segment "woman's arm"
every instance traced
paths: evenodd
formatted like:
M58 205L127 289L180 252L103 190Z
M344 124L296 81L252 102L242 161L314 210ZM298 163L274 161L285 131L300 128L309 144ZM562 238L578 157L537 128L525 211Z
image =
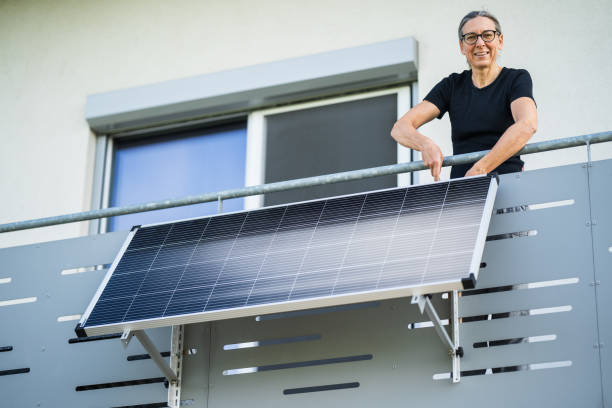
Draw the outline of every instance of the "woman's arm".
M424 164L430 169L432 175L436 181L439 180L439 175L444 157L438 145L429 138L417 131L420 126L432 120L440 114L440 110L432 103L427 101L423 101L411 109L396 122L392 128L391 135L397 142L404 146L421 152Z
M509 127L502 135L490 152L472 166L465 176L471 176L489 173L509 158L516 154L527 142L537 130L537 111L535 103L530 97L520 97L512 102L510 106L515 123Z

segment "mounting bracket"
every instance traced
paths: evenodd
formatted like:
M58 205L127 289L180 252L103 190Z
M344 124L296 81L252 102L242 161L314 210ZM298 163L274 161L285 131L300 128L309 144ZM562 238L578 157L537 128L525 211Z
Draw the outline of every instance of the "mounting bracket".
M171 350L170 365L171 370L177 375L177 381L170 382L168 390L168 406L171 408L180 408L180 402L182 379L182 367L184 343L184 325L178 325L176 326L172 326Z
M451 378L453 383L460 382L460 358L463 357L463 349L459 344L458 291L454 290L451 295L452 339L444 328L440 319L430 299L430 295L416 295L412 297L411 304L417 304L421 313L425 312L432 322L437 333L442 341L449 349L449 354L452 360L452 367Z
M171 384L178 382L178 376L165 361L148 336L143 330L137 330L133 331L127 328L122 334L121 339L124 349L128 346L133 336L135 336L147 352L151 358Z

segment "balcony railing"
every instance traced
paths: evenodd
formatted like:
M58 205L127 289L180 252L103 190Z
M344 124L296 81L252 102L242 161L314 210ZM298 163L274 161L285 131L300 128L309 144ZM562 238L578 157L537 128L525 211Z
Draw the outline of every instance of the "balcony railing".
M419 171L427 168L422 161L415 161L377 167L284 181L197 195L125 206L115 207L22 221L0 224L0 233L36 228L136 213L210 202L218 201L221 209L223 200L321 185L343 182L387 175ZM612 131L602 132L535 143L526 145L518 154L523 155L586 145L590 161L590 144L612 141ZM475 162L487 154L489 150L445 157L443 164L444 167Z
M612 398L612 354L607 351L612 341L612 221L610 214L612 159L501 176L476 290L463 291L459 299L460 341L466 353L461 362L461 384L450 384L450 361L435 331L408 298L185 325L181 395L182 405L200 408L246 406L278 407L347 406L402 406L408 401L422 406L442 406L450 403L472 407L507 406L608 407ZM0 389L5 390L2 406L32 406L165 407L168 391L163 387L164 376L136 341L123 350L119 334L81 339L75 337L74 326L104 278L126 238L128 230L0 249ZM164 208L359 178L422 169L422 163L408 163L279 183L153 204ZM528 145L523 154L608 141L612 132ZM169 327L147 331L158 350L169 356L172 349ZM90 218L73 219L87 213L56 217L51 225L138 211L114 208L89 213ZM435 293L431 299L443 320L449 317L449 298ZM445 166L477 160L483 153L448 158Z

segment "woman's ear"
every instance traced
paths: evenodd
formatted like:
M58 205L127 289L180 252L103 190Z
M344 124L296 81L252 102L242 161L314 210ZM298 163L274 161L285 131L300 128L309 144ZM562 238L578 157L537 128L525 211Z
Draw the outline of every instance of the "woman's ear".
M463 41L461 40L459 40L459 45L460 51L462 55L466 55L466 51L465 53L463 46Z

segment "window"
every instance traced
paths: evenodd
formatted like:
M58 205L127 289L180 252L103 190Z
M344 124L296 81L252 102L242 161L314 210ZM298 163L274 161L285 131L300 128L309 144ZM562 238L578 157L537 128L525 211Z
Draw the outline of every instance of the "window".
M227 189L243 187L245 178L246 128L245 123L240 123L142 138L116 138L113 142L111 171L107 204L114 207L188 196ZM114 217L109 220L107 231L128 230L134 225L153 223L213 214L217 212L217 202L194 205ZM224 211L234 211L243 209L243 198L224 201Z
M330 99L255 112L249 116L249 145L259 146L251 155L256 157L248 164L249 185L253 185L392 164L410 160L410 150L397 145L389 136L391 128L398 116L410 109L410 87L402 87ZM410 175L380 177L267 194L265 198L259 197L247 198L247 208L251 208L346 194L410 184Z
M412 90L407 86L250 112L247 122L203 127L195 130L177 131L160 135L115 137L110 140L107 157L105 189L102 202L111 207L149 202L272 182L379 166L411 160L410 150L397 145L388 134L396 119L410 108ZM411 184L410 174L386 176L269 194L264 197L249 197L224 201L223 210L227 212L365 191ZM132 226L203 216L217 213L217 202L114 217L101 225L101 231L129 230Z

